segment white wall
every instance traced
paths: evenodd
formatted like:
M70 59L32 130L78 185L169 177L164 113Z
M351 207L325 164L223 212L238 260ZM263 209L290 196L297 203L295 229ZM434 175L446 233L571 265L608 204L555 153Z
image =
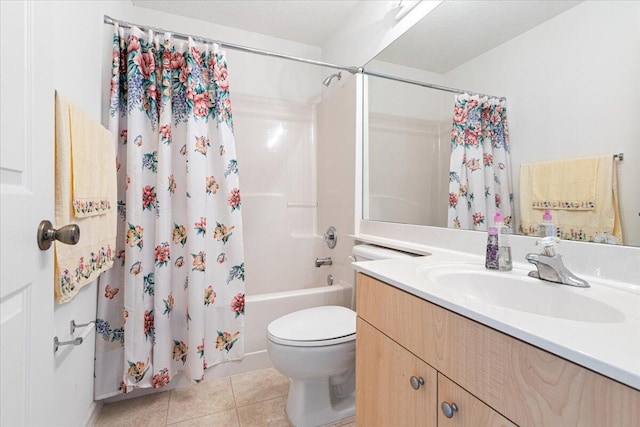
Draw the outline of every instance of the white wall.
M640 92L640 30L640 2L607 2L589 1L581 4L473 60L445 74L446 84L507 97L514 184L516 191L516 216L519 209L517 194L519 183L519 167L520 163L612 154L624 151L626 161L618 163L618 184L624 239L640 246L640 193L636 185L640 180L640 169L636 166L640 155L640 104L637 99Z

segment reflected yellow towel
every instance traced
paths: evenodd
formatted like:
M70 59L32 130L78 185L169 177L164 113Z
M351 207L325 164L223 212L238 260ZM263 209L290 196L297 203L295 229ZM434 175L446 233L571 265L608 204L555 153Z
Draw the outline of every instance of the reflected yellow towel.
M114 262L116 231L116 179L115 152L112 133L56 93L55 112L55 142L56 146L55 187L55 226L60 227L67 224L76 223L80 228L80 239L77 245L66 245L55 241L55 270L54 293L57 303L66 302L73 298L83 286L97 278L101 272L111 268ZM77 217L74 205L75 163L94 165L104 161L105 168L98 168L100 175L93 173L86 174L81 185L82 191L91 191L92 181L102 187L106 181L103 197L105 204L111 207L91 216Z
M532 178L532 208L537 209L589 210L595 209L596 197L596 179L598 175L598 157L590 157L570 160L556 161L538 163L530 165Z
M579 167L585 175L584 182L593 182L595 186L594 207L587 210L576 208L550 208L557 229L558 237L571 240L593 241L597 240L596 234L607 233L614 236L619 244L623 244L622 231L619 215L617 190L616 165L612 155L606 156L575 160L583 164ZM519 232L528 235L536 235L537 229L541 221L544 207L534 206L534 193L535 181L542 179L540 175L534 178L539 165L557 164L560 162L545 162L543 163L522 164L520 170L520 221ZM563 175L551 173L546 179L544 187L549 188L556 187L560 188L566 187L562 181L557 181ZM591 164L595 159L596 167L584 165ZM583 189L580 198L588 193ZM587 176L595 173L594 177ZM588 159L590 162L581 162Z

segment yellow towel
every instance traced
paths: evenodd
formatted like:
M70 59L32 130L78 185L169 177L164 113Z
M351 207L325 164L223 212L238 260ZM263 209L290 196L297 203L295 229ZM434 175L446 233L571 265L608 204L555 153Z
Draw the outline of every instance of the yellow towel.
M97 278L101 272L112 267L115 255L117 187L116 183L115 151L112 133L56 93L55 114L56 131L55 136L56 149L55 194L55 226L60 227L67 224L76 223L80 228L80 239L77 245L66 245L55 241L55 270L54 293L56 301L60 303L68 301L76 295L81 287ZM74 173L76 169L72 163L96 164L104 161L105 167L100 176L93 172L83 178L82 189L90 188L94 180L101 186L106 184L103 191L105 203L111 207L91 216L77 217L74 205Z
M73 205L75 214L78 218L104 214L112 209L116 209L109 197L115 186L115 181L111 181L114 175L112 173L115 161L110 162L108 156L114 154L113 141L109 139L112 134L94 121L83 111L71 102L69 110L71 133L71 149Z
M596 197L596 178L598 174L598 157L593 157L576 159L536 163L531 166L532 190L532 208L537 209L589 210L595 209Z
M586 173L591 169L595 169L595 177L585 177L585 182L594 182L595 186L594 207L588 210L575 209L550 209L560 238L572 240L596 241L596 234L607 233L614 236L617 240L616 244L623 244L622 231L619 215L617 190L616 165L612 155L600 157L588 158L597 162L595 167L583 167L582 170ZM534 182L535 170L541 163L521 164L520 175L520 222L519 231L526 235L536 235L537 228L542 220L542 207L534 207ZM550 174L544 186L549 187L563 187L563 182L553 181L560 178L558 174ZM544 165L558 162L545 162ZM587 193L583 191L580 197ZM581 161L582 165L588 164ZM580 161L585 159L575 159Z

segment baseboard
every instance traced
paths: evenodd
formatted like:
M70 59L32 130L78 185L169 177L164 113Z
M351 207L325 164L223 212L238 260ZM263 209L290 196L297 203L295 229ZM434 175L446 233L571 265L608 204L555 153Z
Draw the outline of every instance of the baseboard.
M86 419L83 425L86 427L93 427L95 426L99 416L100 412L101 412L104 405L102 401L96 402L94 401L90 408L91 408L91 410Z

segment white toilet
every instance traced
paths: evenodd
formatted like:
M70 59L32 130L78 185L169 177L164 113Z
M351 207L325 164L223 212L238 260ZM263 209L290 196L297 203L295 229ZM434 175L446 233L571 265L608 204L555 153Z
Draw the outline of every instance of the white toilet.
M290 421L297 427L317 426L355 415L355 333L356 313L348 308L337 306L322 306L293 312L275 320L268 325L267 338L267 349L274 367L291 380L286 408Z
M323 425L355 415L355 343L356 313L348 308L337 306L321 306L294 312L283 316L271 322L267 329L267 349L274 368L291 379L286 409L290 421L297 427L307 427ZM354 247L354 256L357 261L411 256L411 255L369 245L359 245Z

